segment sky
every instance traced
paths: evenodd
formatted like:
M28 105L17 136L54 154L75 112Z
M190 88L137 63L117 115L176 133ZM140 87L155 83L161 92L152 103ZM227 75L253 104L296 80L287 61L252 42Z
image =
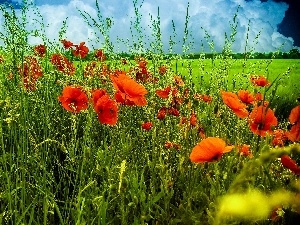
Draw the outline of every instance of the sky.
M107 18L112 19L111 28L106 30L115 51L130 51L133 41L137 42L139 36L144 43L152 43L157 50L157 41L153 27L158 20L158 10L159 8L160 28L161 37L164 52L170 52L170 39L176 43L172 47L172 51L179 53L183 51L183 44L189 47L189 52L210 51L213 43L213 51L221 52L225 41L225 33L229 39L232 32L232 27L236 27L235 40L231 46L232 52L244 52L247 42L247 51L252 50L258 52L288 51L294 48L300 49L300 28L299 20L300 10L298 0L188 0L137 0L137 7L141 16L138 31L134 27L136 16L132 0L98 0L100 10L103 21ZM64 38L78 44L83 41L92 49L103 47L104 39L99 30L89 26L84 20L79 11L84 12L97 19L96 0L31 0L38 7L29 11L29 20L28 29L35 27L34 19L43 20L45 27L43 32L48 39L55 42L59 40L58 34L62 27L64 19L67 23L67 29ZM18 12L22 0L0 0L0 3L8 2L14 5ZM29 44L38 44L43 43L41 38L30 37ZM187 37L184 44L187 10L188 6L188 12ZM0 15L0 23L3 24L3 17ZM234 24L234 16L237 12L237 16ZM41 16L37 15L37 9Z

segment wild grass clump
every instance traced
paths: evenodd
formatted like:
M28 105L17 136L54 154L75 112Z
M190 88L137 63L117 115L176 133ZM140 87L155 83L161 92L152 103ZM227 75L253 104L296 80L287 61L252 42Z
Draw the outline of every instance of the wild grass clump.
M60 33L60 40L52 44L43 34L43 27L34 34L40 34L43 41L40 45L30 46L27 42L31 33L26 30L26 13L30 5L26 3L22 9L23 17L17 17L15 8L0 7L5 17L3 39L5 45L1 48L0 67L0 224L223 224L227 223L254 224L284 224L299 217L299 133L300 109L297 100L299 93L296 85L299 61L269 60L253 60L245 51L245 59L233 59L231 49L236 31L236 14L231 25L232 34L226 36L224 51L220 54L215 53L213 41L206 37L214 58L207 59L205 53L200 53L198 59L189 59L188 54L192 49L193 40L188 31L188 7L182 49L184 54L174 54L176 30L173 22L173 33L170 37L170 55L162 51L159 10L156 19L152 16L153 32L151 38L143 35L138 1L134 1L135 17L132 22L132 42L120 41L128 46L128 54L121 54L115 50L108 34L113 22L111 18L103 18L96 0L97 19L81 10L80 12L87 24L102 34L98 40L104 46L100 49L89 49L84 41L75 44L64 36L67 28L67 19Z

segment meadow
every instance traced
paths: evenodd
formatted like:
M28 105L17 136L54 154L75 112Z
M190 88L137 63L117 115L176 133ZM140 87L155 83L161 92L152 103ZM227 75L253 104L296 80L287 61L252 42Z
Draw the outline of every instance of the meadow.
M300 127L299 84L300 60L258 60L252 59L236 60L225 53L214 59L206 59L204 54L197 59L187 59L179 55L166 60L161 53L151 52L144 54L135 53L135 60L130 60L103 49L89 49L83 41L75 44L63 37L56 44L44 43L34 46L26 45L26 33L21 26L13 36L7 33L5 45L1 50L0 65L0 224L79 224L292 224L299 220L300 206L300 160ZM10 10L6 27L20 25ZM83 60L90 51L94 51L94 59L87 62Z

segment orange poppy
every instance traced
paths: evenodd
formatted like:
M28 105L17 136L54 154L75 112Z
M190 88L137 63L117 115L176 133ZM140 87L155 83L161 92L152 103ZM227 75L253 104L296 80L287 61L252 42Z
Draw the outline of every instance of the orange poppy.
M250 150L250 145L242 144L244 145L238 146L238 150L240 154L240 155L245 156L249 156L247 157L252 158L253 156Z
M127 105L130 105L143 106L147 105L147 101L145 97L145 96L148 92L145 88L145 87L138 83L134 80L131 77L127 76L125 72L116 72L116 74L115 75L111 75L110 77L113 83L113 85L117 91L115 97L117 101Z
M289 132L287 132L287 135L290 141L291 140L293 142L300 141L300 105L299 105L295 107L291 110L289 117L289 120L292 125L292 126Z
M62 104L63 108L64 108L69 111L75 113L77 113L88 108L88 98L86 94L80 89L82 88L70 86L67 86L63 89L62 96L59 96L58 99Z
M239 90L237 96L238 94L238 97L243 103L248 104L252 104L255 100L254 96L252 96L254 95L248 92L250 91L246 90Z
M59 54L53 54L50 59L51 63L60 71L68 75L73 75L75 72L75 68L73 64L63 55Z
M261 75L257 76L255 75L251 75L250 80L253 85L262 87L269 86L270 84L270 83L265 77Z
M141 125L142 129L149 131L152 127L153 126L152 122L148 122L150 121L146 122L145 122Z
M244 118L248 116L249 112L247 110L247 106L239 100L238 96L235 94L231 92L221 91L222 98L224 103L230 108L231 108L236 115L240 118Z
M73 45L75 46L75 50L72 51L74 56L82 58L86 57L87 53L88 55L89 49L88 47L84 45L85 43L86 42L82 42L78 45Z
M98 120L103 124L114 125L117 123L118 117L118 109L116 101L115 101L111 99L110 98L108 94L104 94L103 96L98 99L95 105L95 110L98 115Z
M251 131L256 134L262 136L266 136L267 134L271 134L273 133L272 128L278 124L277 118L275 116L273 110L264 106L255 106L249 116L249 120L248 120Z
M294 174L299 175L300 175L300 168L296 163L295 161L290 158L291 157L287 155L283 155L282 157L281 155L281 162L284 167L287 168L293 172Z
M226 146L226 145L225 141L219 138L215 137L209 137L204 139L194 147L190 155L190 159L191 161L196 163L213 162L218 161L224 153L230 152L234 147L235 146Z

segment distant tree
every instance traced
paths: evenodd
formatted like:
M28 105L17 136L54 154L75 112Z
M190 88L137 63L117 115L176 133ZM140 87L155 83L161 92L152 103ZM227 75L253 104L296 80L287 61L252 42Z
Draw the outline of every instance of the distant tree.
M289 58L294 59L300 58L300 53L298 49L291 49L288 54L289 56Z
M283 53L282 54L282 58L284 59L288 59L289 58L289 54L285 52Z

